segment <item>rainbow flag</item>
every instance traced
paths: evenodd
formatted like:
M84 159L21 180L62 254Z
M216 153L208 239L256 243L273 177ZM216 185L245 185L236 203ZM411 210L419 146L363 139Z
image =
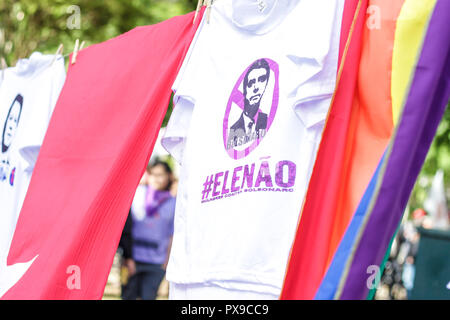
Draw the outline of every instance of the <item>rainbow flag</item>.
M341 35L341 52L337 87L298 224L297 232L288 263L281 299L370 299L374 273L379 271L392 238L399 225L410 194L443 114L450 95L450 63L449 59L450 35L448 24L450 17L450 0L349 0L345 5Z

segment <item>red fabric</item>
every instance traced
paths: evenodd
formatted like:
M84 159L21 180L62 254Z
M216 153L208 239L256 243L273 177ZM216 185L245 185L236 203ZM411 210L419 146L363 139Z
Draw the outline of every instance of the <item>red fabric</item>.
M151 26L138 27L118 37L97 45L93 45L79 52L76 64L70 65L66 81L58 101L47 132L18 222L7 261L8 265L29 261L38 255L26 274L1 298L6 299L100 299L102 295L134 193L148 161L167 108L173 82L199 23L201 16L192 24L194 12ZM79 275L79 288L69 286L77 284L73 277Z
M353 130L351 120L353 111L352 107L360 57L362 36L368 0L351 0L345 2L341 34L340 55L340 62L344 63L341 77L327 121L308 189L288 264L283 288L280 299L313 299L328 266L333 222L337 213L337 207L340 189L340 183L346 174L345 170L348 159L346 153L346 142L353 140ZM358 5L361 2L347 54L344 57L344 50Z

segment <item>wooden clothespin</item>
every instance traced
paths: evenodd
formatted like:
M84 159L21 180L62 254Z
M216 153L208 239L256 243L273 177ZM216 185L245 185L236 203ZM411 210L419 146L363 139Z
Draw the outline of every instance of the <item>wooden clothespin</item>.
M5 57L1 57L1 65L2 81L4 78L4 73L6 68L8 67L5 59L3 58Z
M212 0L205 0L207 8L206 7L207 23L209 24L210 21L211 11Z
M72 56L71 64L75 64L77 55L79 50L79 39L76 39L74 49Z
M62 55L63 51L63 44L61 43L58 48L52 61L52 66L53 64L56 60L58 55Z
M63 46L64 47L62 43L61 43L58 48L55 54L56 55L62 54L63 50Z
M196 19L198 15L198 13L199 13L202 6L203 0L198 0L197 6L193 21L193 24L195 24Z
M202 6L207 6L206 11L207 24L208 22L209 24L211 12L211 8L213 0L199 0L197 6L196 11L194 17L193 24L195 24L196 19L200 11Z

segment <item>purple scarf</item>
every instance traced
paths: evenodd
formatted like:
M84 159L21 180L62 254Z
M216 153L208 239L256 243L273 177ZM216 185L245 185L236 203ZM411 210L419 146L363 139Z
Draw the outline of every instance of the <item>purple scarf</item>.
M145 202L147 216L152 217L150 216L154 216L156 212L157 214L158 209L162 203L171 197L170 191L164 191L156 190L152 188L149 186L147 190L146 199L146 204Z

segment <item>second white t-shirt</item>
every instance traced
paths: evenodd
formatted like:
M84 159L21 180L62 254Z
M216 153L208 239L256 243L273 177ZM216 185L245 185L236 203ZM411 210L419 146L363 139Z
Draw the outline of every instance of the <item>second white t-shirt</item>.
M3 78L0 73L0 141L1 145L0 154L0 298L15 281L12 275L14 272L6 270L6 261L18 218L26 195L36 161L54 108L65 81L66 74L63 56L46 55L36 52L26 59L20 59L14 67L5 69Z

